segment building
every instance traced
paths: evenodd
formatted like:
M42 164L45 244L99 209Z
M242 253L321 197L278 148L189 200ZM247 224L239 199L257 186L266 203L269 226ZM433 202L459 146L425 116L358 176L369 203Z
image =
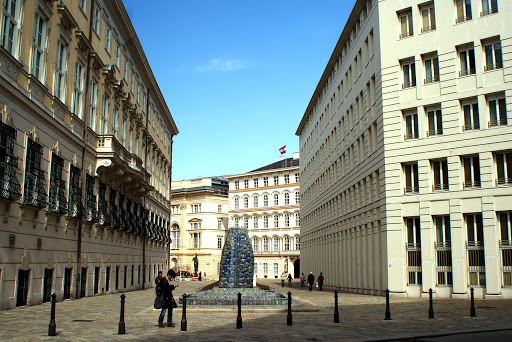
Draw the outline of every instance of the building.
M512 18L512 2L503 0L407 1L357 0L296 132L300 138L302 197L302 267L303 271L324 272L326 285L357 293L380 294L388 288L393 295L424 296L431 287L437 297L467 297L472 287L478 297L512 297L512 247L511 243L512 207L512 131L511 34L507 24Z
M295 278L300 277L300 196L299 173L299 153L294 153L293 158L280 158L280 160L249 172L226 177L229 181L229 226L241 226L248 229L248 234L253 247L256 278L277 278L290 274Z
M178 130L163 97L121 0L33 1L9 0L2 5L0 61L0 216L0 308L5 309L49 301L53 292L58 300L138 289L153 285L157 270L167 269L168 263L172 140Z
M201 272L207 279L216 279L219 275L219 265L228 225L228 181L221 177L210 177L172 182L171 233L170 267L177 272L184 271L194 274L195 268L194 262L197 264L197 272Z

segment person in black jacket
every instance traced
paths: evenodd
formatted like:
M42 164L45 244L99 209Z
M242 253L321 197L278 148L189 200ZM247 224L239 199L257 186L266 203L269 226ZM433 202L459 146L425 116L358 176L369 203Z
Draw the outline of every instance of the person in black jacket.
M168 271L167 275L161 279L158 285L157 293L163 293L164 305L159 316L158 323L158 327L166 327L163 323L166 311L168 310L167 321L167 327L172 327L176 326L172 322L172 316L173 306L174 300L172 292L178 285L171 285L170 280L172 275L171 271Z
M309 291L312 291L314 282L315 281L315 277L311 271L307 278L308 285L309 289Z

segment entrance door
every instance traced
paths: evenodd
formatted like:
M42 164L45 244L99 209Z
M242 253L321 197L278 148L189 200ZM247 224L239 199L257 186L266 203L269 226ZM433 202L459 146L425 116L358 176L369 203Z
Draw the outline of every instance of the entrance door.
M80 293L80 298L85 297L86 295L87 276L87 268L82 268L81 273Z
M29 284L29 270L19 270L18 275L18 284L17 293L16 306L20 306L27 305L27 301Z
M70 298L71 288L71 282L72 268L65 268L64 279L64 289L63 287L64 295L64 299L68 299Z
M44 277L43 298L43 302L48 302L51 300L51 296L53 279L53 269L45 269Z
M95 267L95 271L94 286L94 294L98 294L99 288L100 269L100 267Z
M294 279L296 279L300 278L300 259L297 259L294 263Z

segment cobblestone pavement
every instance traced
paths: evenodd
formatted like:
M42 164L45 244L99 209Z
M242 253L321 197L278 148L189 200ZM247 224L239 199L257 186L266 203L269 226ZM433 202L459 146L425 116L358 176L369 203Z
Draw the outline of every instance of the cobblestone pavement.
M469 318L470 301L465 299L434 299L435 319L428 319L429 298L391 298L391 321L385 321L385 297L340 293L340 323L333 323L334 303L333 291L309 291L295 282L292 288L282 288L276 279L261 281L279 292L291 291L293 300L292 309L293 325L287 326L286 305L280 310L250 309L246 306L242 312L243 329L236 329L237 312L235 308L207 308L187 307L187 331L180 330L182 315L181 306L174 310L174 328L158 328L156 324L160 310L153 310L154 289L126 292L126 335L117 335L120 309L120 293L65 301L56 303L56 317L57 337L48 337L50 303L0 311L0 341L30 341L39 340L62 341L154 341L162 338L175 341L324 341L332 340L364 341L414 338L427 341L422 337L464 332L512 329L512 300L475 300L477 318ZM194 292L210 282L182 282L174 293L176 298L184 293Z

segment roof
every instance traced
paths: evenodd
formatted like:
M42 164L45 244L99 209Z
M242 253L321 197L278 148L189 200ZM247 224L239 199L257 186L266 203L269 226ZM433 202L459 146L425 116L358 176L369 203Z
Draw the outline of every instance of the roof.
M255 172L260 171L277 169L290 167L299 166L299 159L290 158L286 158L286 159L281 160L267 165L257 169L250 171L251 172Z

